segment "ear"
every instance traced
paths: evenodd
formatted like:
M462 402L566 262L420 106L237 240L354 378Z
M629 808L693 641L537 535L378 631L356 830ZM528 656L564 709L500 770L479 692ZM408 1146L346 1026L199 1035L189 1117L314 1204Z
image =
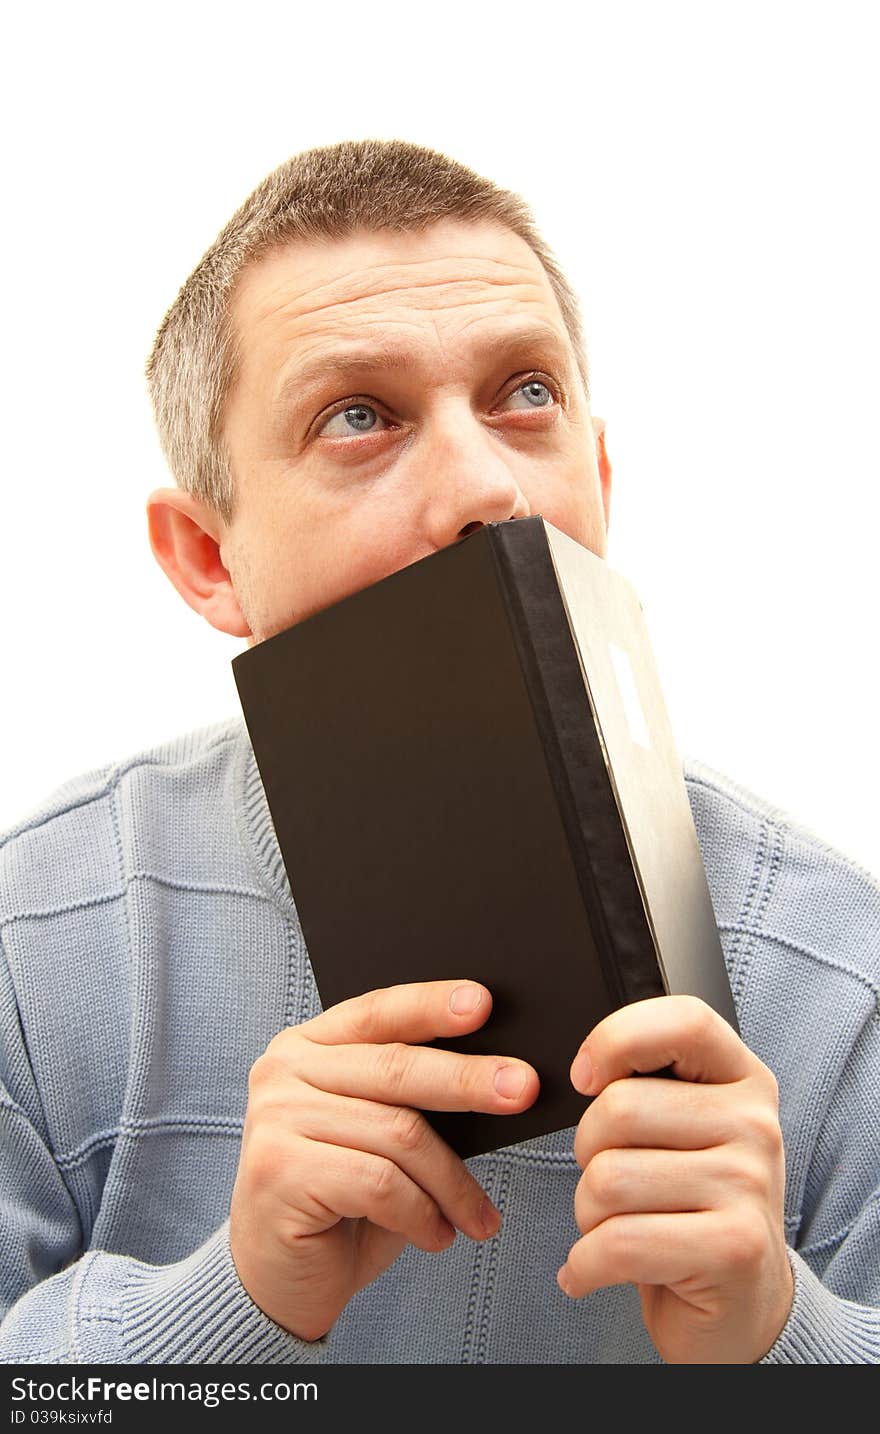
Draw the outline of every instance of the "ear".
M146 506L150 544L156 560L187 604L202 616L216 629L237 637L250 637L251 633L237 600L229 573L222 562L221 544L225 535L225 527L219 515L205 503L178 489L159 489L151 494Z
M598 467L600 479L605 520L606 533L610 523L610 507L612 476L612 467L606 451L605 432L605 419L593 417L592 421L596 446Z

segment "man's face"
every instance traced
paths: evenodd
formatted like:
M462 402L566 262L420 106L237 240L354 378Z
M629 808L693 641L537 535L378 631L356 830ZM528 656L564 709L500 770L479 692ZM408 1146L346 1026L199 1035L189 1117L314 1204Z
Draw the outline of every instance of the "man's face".
M233 296L232 313L240 340L242 363L223 418L238 500L234 517L221 536L220 553L253 644L454 541L484 523L537 513L601 556L605 555L610 476L593 424L560 310L542 265L523 239L496 225L443 222L420 234L365 233L338 241L287 245L244 270Z

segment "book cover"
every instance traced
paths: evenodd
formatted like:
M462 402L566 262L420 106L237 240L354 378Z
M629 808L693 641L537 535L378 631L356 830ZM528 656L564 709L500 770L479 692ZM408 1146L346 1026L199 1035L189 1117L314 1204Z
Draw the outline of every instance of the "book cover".
M374 988L412 981L467 977L483 982L493 993L493 1013L480 1031L435 1045L476 1053L518 1056L536 1066L542 1089L533 1107L519 1115L425 1112L434 1127L464 1157L576 1124L588 1102L571 1087L567 1071L581 1042L598 1020L629 1001L666 993L699 994L735 1026L736 1020L697 839L640 604L629 583L599 558L538 516L491 524L249 649L231 663L242 707L323 1006Z

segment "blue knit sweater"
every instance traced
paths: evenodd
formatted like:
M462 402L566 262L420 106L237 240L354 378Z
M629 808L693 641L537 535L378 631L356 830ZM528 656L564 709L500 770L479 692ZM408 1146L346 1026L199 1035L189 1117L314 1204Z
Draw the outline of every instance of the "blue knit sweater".
M499 1236L482 1245L459 1235L449 1251L430 1255L409 1247L375 1283L355 1297L325 1339L304 1343L279 1328L253 1304L237 1277L229 1250L227 1218L245 1111L249 1067L280 1028L309 1019L320 1010L311 970L246 729L238 719L197 732L67 784L0 843L0 1359L6 1362L660 1363L645 1330L635 1289L620 1285L572 1302L558 1290L554 1275L576 1237L572 1198L578 1178L569 1130L471 1160L475 1175L505 1215ZM868 875L771 807L700 764L688 761L687 784L744 1039L778 1077L787 1166L785 1218L796 1289L793 1311L767 1362L880 1362L880 1020L880 888Z

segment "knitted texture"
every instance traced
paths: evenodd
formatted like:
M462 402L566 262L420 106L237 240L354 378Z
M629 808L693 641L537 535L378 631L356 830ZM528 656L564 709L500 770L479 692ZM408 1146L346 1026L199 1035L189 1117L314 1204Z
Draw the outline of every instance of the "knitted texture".
M579 1175L569 1129L467 1162L505 1217L499 1235L480 1245L459 1235L450 1250L432 1256L409 1246L387 1272L353 1299L324 1340L303 1343L278 1327L254 1305L238 1279L229 1249L227 1220L246 1107L249 1068L277 1031L321 1010L305 945L244 723L237 719L193 733L68 783L0 840L0 1309L0 1359L7 1362L170 1363L660 1363L643 1324L636 1290L620 1285L575 1302L560 1293L554 1277L577 1235L572 1202ZM744 1041L777 1075L786 1155L785 1225L796 1289L792 1314L765 1363L880 1362L880 1100L880 890L872 877L771 806L698 762L687 761L685 776Z

